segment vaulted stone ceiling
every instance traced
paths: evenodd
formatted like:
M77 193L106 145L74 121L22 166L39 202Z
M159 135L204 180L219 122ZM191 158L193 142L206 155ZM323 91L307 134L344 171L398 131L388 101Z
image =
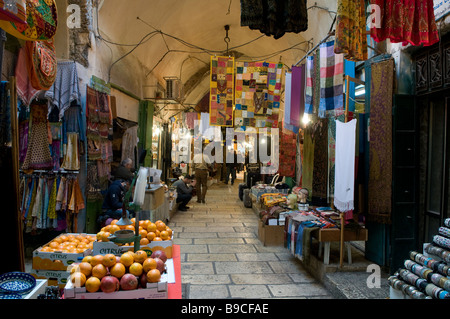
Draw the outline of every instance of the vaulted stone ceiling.
M259 31L240 26L240 0L103 0L98 3L98 31L107 44L115 50L111 72L128 59L135 59L142 68L144 73L142 96L146 98L153 98L154 92L146 90L146 86L154 86L156 81L164 85L164 77L178 77L184 85L185 94L183 100L183 106L194 105L209 92L209 65L211 55L223 55L227 53L227 44L224 39L226 35L225 25L229 25L228 38L229 53L238 59L248 61L259 61L263 60L277 62L281 60L288 67L298 62L312 46L316 44L328 33L336 12L336 1L308 1L308 30L299 34L287 33L279 39L266 36Z

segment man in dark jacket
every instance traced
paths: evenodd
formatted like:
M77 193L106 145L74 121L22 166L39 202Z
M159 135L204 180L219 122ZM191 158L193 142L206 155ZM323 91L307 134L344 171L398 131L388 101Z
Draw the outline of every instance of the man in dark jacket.
M192 181L192 177L188 175L187 175L177 181L171 185L175 187L176 187L177 193L177 198L175 202L180 203L178 209L178 210L183 211L188 211L186 210L190 208L187 205L192 198L192 194L193 186L191 185Z
M114 176L115 180L123 180L127 181L131 183L134 177L134 175L131 171L133 165L133 161L129 158L128 158L124 160L123 160L120 165L116 170Z
M122 211L123 203L125 195L128 190L130 186L129 182L124 180L116 180L109 187L107 192L103 203L102 208L105 212L102 219L109 218L120 219L122 215Z

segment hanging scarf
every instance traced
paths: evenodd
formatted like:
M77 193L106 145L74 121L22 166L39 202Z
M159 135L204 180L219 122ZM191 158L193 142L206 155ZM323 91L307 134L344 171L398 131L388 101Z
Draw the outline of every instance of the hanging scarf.
M63 163L62 163L61 167L66 170L79 170L80 168L80 164L78 146L78 134L76 133L67 133L68 141L66 152Z
M25 47L19 49L16 67L15 69L16 83L16 87L18 98L23 102L25 106L29 106L34 98L39 94L40 90L35 89L32 85L28 76L27 61L27 53Z
M26 41L27 66L29 79L33 88L37 90L48 90L53 84L56 78L57 70L57 64L55 47L52 41Z
M358 0L354 1L346 0L339 0L337 7L336 27L334 52L337 54L343 53L345 59L355 61L362 61L367 60L367 48L366 25L365 2L364 0Z
M402 43L405 45L408 43L415 46L430 46L439 41L439 36L434 13L434 4L433 0L403 0L399 1L389 0L370 0L370 4L376 6L381 9L380 16L380 21L373 21L370 31L371 36L377 43L389 38L391 43Z

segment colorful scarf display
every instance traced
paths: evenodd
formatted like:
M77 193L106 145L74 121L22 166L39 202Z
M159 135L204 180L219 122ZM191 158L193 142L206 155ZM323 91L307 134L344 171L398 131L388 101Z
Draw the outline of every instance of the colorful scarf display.
M278 172L280 176L289 177L295 177L296 143L296 136L293 132L281 132L280 140L279 157L279 168Z
M305 113L311 114L313 113L314 97L314 80L315 74L314 63L315 65L314 55L312 55L307 57L306 62L306 78L305 99Z
M334 40L320 45L320 90L319 117L324 118L327 114L334 115L336 110L343 110L344 105L343 102L343 89L344 79L343 81L344 63L343 54L334 54Z
M27 66L28 72L28 77L33 88L37 90L49 90L55 81L57 72L57 67L56 50L52 40L47 41L27 41L26 44Z
M345 59L353 61L362 61L367 60L367 48L366 25L365 2L364 0L358 0L354 1L346 0L339 0L337 7L336 31L335 35L336 39L334 47L334 52L337 54L344 54Z
M233 127L233 110L234 88L234 57L215 57L211 56L210 87L210 125L217 126L222 126Z
M370 4L376 6L381 9L380 16L380 21L372 21L370 32L371 36L377 43L389 38L391 43L401 43L405 44L409 43L415 46L430 46L439 41L439 36L435 18L433 0L404 0L400 1L386 0L370 0Z
M278 127L278 119L281 95L281 79L283 64L279 64L268 62L236 62L236 76L235 99L235 127L244 127L248 126L262 128L266 127L270 128Z

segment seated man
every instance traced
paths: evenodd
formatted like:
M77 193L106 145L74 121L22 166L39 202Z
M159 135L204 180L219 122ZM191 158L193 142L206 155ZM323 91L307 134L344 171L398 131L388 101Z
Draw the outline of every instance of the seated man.
M102 208L105 211L103 215L99 217L99 223L102 224L109 218L118 219L122 218L123 205L123 201L126 193L130 187L130 183L127 181L118 179L113 182L108 189L103 203ZM127 216L129 213L127 210Z
M178 208L181 211L188 211L186 210L190 208L186 206L192 198L192 194L193 186L191 185L193 177L186 175L181 179L177 180L172 186L176 187L177 193L177 197L176 202L180 204Z
M131 183L134 177L134 175L131 170L133 166L133 161L129 158L127 158L122 161L120 165L116 170L114 174L115 181L116 180L123 180L127 181Z

